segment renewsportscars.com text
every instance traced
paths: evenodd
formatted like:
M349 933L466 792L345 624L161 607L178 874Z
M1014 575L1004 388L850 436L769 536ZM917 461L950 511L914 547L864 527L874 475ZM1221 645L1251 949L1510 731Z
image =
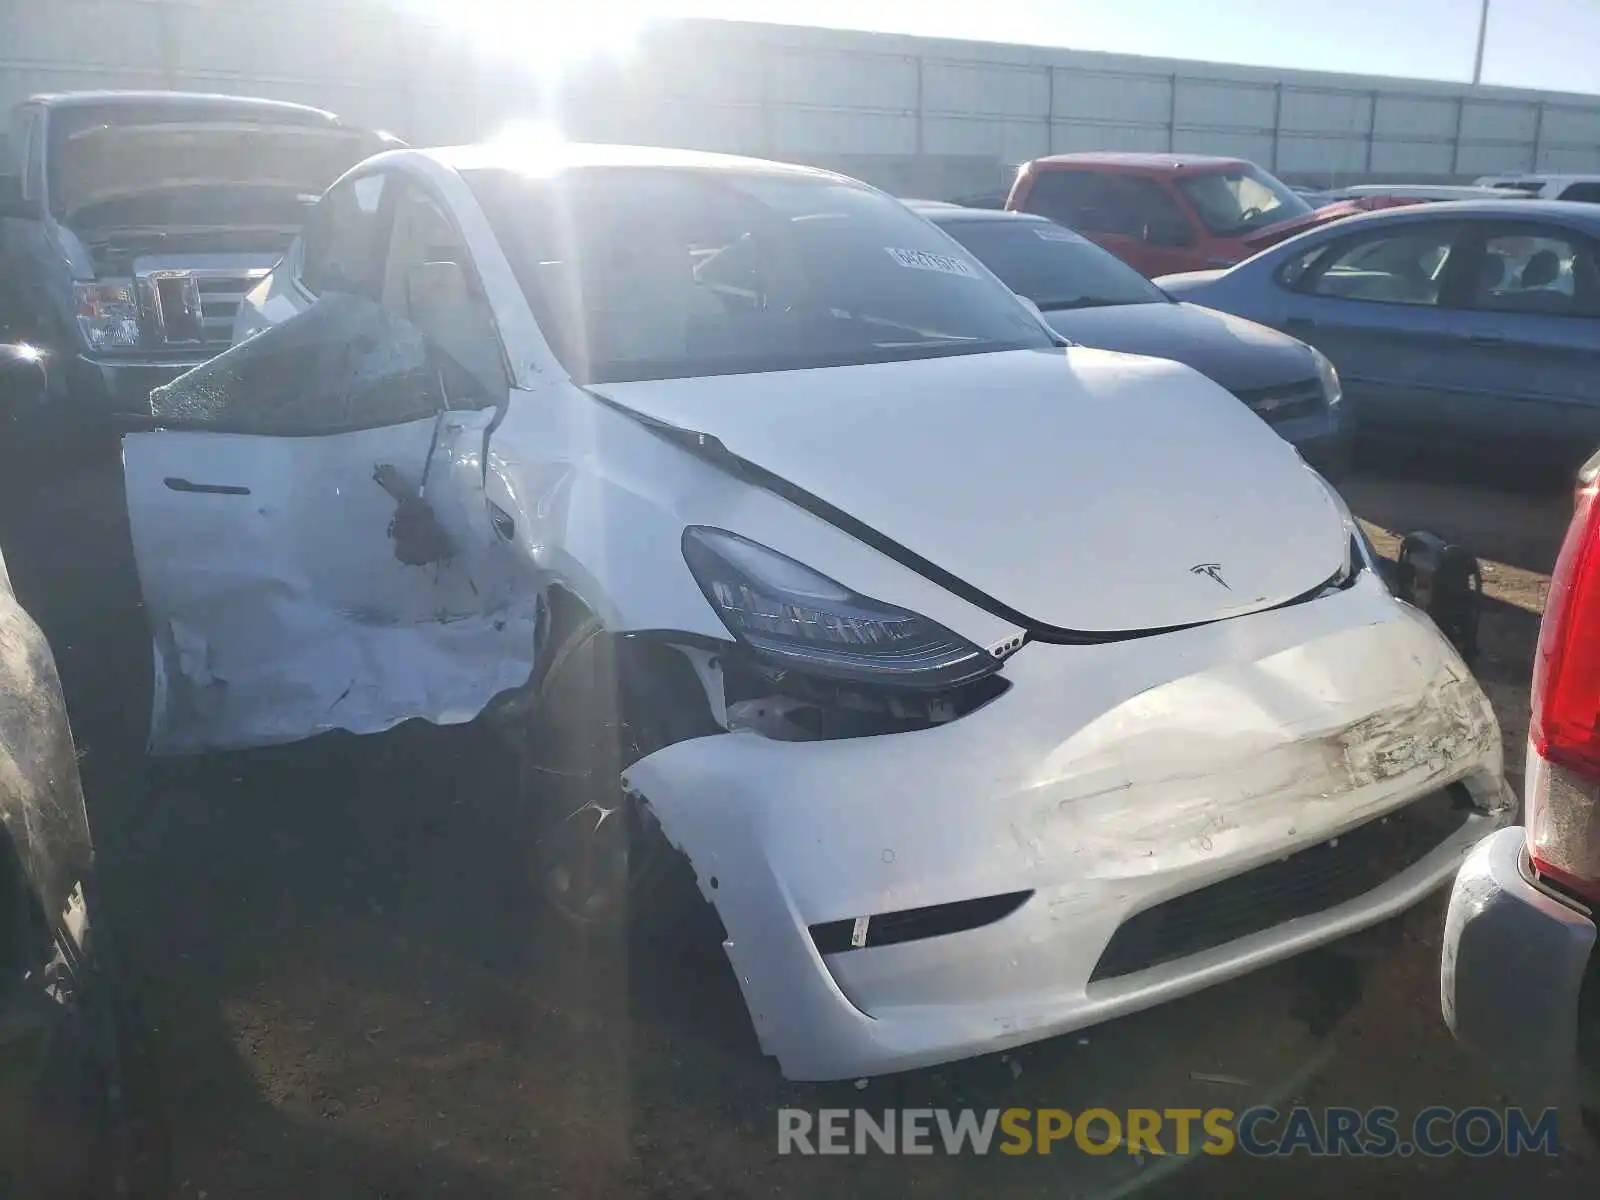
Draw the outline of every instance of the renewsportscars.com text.
M1064 1109L781 1109L777 1114L779 1154L1023 1155L1059 1152L1093 1155L1221 1155L1338 1157L1552 1155L1559 1153L1557 1110L1429 1107L1405 1122L1395 1108L1295 1107L1284 1111L1264 1106L1242 1110L1185 1108L1112 1110L1096 1107L1075 1113Z

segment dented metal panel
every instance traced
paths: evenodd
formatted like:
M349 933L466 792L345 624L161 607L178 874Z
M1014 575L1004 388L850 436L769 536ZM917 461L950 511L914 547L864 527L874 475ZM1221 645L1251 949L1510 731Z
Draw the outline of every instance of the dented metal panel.
M151 733L152 752L171 753L287 742L335 729L372 733L417 716L445 724L472 720L495 693L525 684L533 667L536 594L529 564L495 534L483 495L482 445L492 409L325 437L289 438L168 431L126 437L125 468L134 548L155 645L159 686ZM439 561L412 566L398 557L391 529L397 504L373 476L385 464L415 485L426 467L430 509L447 533L452 553Z
M894 1070L1007 1047L1152 1005L1379 921L1445 881L1473 841L1510 815L1493 711L1463 665L1422 616L1393 602L1373 579L1317 604L1132 643L1099 647L1026 646L1009 664L1010 692L950 726L889 738L795 744L744 733L674 745L633 766L627 778L689 858L728 932L727 948L765 1047L792 1077L820 1078ZM1092 968L1117 926L1135 912L1359 825L1454 780L1462 780L1482 807L1432 853L1361 899L1177 962L1090 986ZM1023 890L1036 894L1009 918L962 934L822 956L809 941L808 925Z
M43 913L52 922L68 910L73 890L90 871L92 847L73 740L53 656L42 632L16 601L3 563L0 559L0 827L0 837L7 840Z

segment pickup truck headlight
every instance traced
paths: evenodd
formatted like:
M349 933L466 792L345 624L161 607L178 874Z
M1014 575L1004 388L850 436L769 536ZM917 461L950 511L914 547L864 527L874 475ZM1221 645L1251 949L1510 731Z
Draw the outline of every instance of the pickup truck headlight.
M1000 661L988 652L923 616L861 595L786 556L737 535L712 528L693 526L686 528L681 545L687 565L715 611L734 637L769 664L816 676L855 683L921 690L952 688L986 676L999 669Z
M1327 406L1331 409L1337 408L1342 399L1342 386L1335 368L1329 359L1322 353L1314 348L1310 349Z
M77 322L87 344L93 350L132 348L140 345L139 311L134 285L127 282L87 282L74 283Z

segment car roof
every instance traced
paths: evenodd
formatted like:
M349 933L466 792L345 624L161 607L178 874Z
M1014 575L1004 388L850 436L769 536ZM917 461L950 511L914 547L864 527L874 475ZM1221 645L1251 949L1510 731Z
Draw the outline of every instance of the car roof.
M1331 233L1337 235L1356 228L1385 223L1404 223L1428 220L1435 221L1456 218L1525 222L1531 220L1546 220L1561 224L1580 227L1592 235L1600 235L1600 205L1569 201L1529 199L1509 203L1500 199L1473 199L1404 206L1360 213L1319 225L1290 241L1298 242L1300 238Z
M336 115L328 111L297 103L263 98L215 93L125 90L90 90L64 93L41 93L30 96L24 103L51 109L64 109L82 107L113 107L120 104L137 105L146 107L168 105L178 107L193 105L214 108L227 108L242 114L269 115L279 119L290 118L308 124L342 124Z
M1248 160L1235 157L1180 153L1136 152L1079 152L1042 157L1031 161L1035 168L1068 167L1077 165L1096 166L1121 166L1144 170L1166 172L1185 170L1212 170L1251 165Z
M721 171L858 182L819 168L728 154L656 147L573 142L552 138L528 138L505 137L482 143L441 147L411 152L454 171L496 169L533 175L550 174L568 169L602 167Z
M1055 224L1047 218L1039 215L1014 211L966 207L946 202L904 201L909 208L936 223L979 223L984 222L1007 223Z
M1514 173L1510 174L1479 176L1480 180L1508 183L1544 184L1549 183L1561 183L1583 181L1600 181L1600 174L1586 173Z
M1518 199L1528 194L1510 189L1499 189L1478 185L1394 184L1365 184L1336 189L1336 195L1352 197L1389 195L1426 197L1436 196L1442 199Z

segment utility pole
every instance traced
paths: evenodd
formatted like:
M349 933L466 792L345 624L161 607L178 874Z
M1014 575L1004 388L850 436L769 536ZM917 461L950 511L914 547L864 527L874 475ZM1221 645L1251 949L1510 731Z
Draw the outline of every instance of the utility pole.
M1485 49L1490 0L1481 0L1475 59L1472 80L1473 85L1481 84L1481 78Z

